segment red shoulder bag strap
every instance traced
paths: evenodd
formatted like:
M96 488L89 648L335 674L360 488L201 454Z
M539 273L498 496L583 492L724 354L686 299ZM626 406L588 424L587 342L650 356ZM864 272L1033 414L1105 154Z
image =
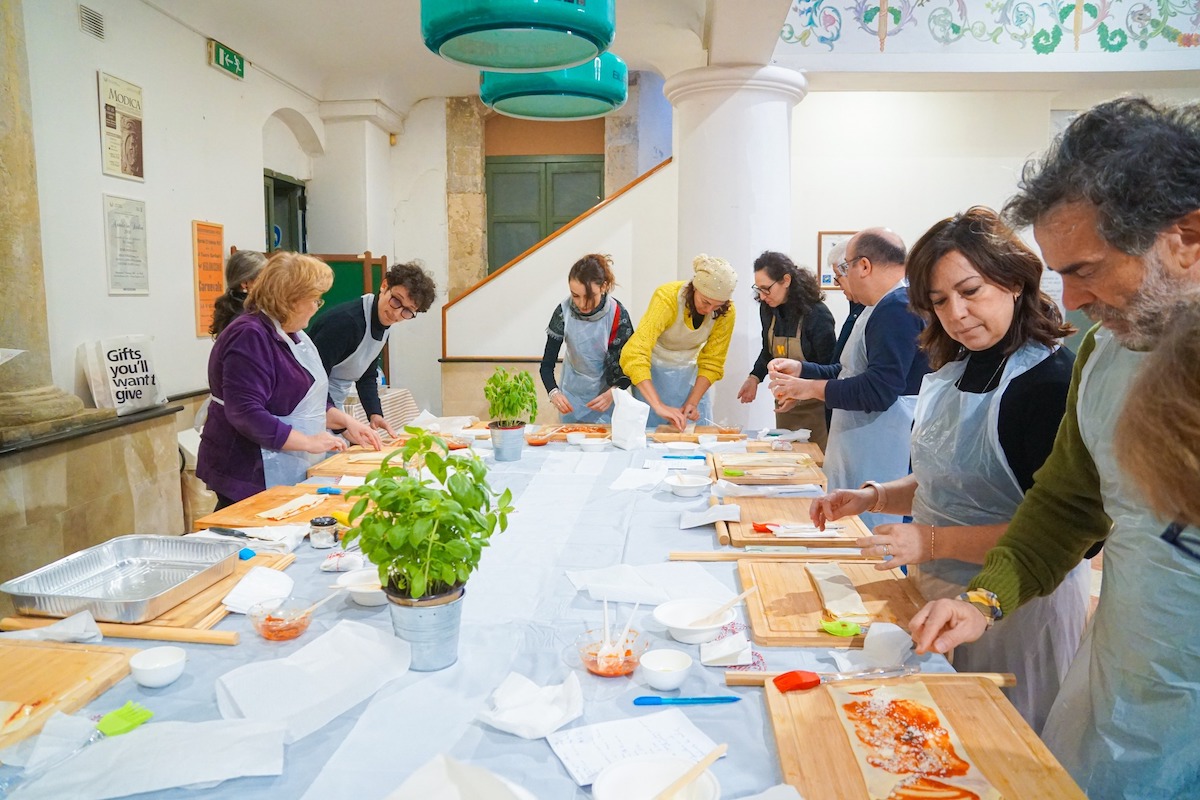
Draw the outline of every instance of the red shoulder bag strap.
M611 347L617 336L621 312L621 305L614 299L613 301L616 306L616 312L614 315L614 319L607 346Z

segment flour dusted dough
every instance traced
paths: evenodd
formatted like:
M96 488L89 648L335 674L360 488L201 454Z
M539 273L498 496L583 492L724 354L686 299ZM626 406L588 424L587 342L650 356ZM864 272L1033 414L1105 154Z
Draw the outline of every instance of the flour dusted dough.
M869 623L871 618L860 596L848 575L836 564L807 564L806 568L814 582L826 614L833 620L862 623Z
M1002 800L1002 796L971 761L959 737L922 682L916 681L899 684L858 683L827 687L854 752L872 800Z
M326 496L307 494L296 498L280 506L258 513L257 517L276 521L286 519L325 502Z

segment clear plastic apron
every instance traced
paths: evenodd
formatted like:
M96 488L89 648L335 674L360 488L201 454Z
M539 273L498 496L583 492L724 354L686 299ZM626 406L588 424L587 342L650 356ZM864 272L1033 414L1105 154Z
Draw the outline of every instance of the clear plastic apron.
M326 430L326 401L328 394L328 381L317 348L304 331L297 332L300 342L294 342L282 329L279 323L273 321L276 332L281 336L298 362L314 379L308 391L290 414L279 418L282 422L307 435L314 435ZM280 485L292 485L307 479L307 469L324 458L324 454L314 454L303 452L261 449L264 469L265 488Z
M706 315L700 327L694 330L688 326L688 317L692 314L686 303L686 282L678 293L675 319L654 345L651 355L651 380L660 399L665 405L678 408L684 405L697 379L697 356L711 334L715 321L714 316ZM698 403L701 424L712 424L712 398L707 391ZM668 423L651 409L647 425L653 427ZM644 399L637 391L638 399Z
M1096 613L1045 726L1044 741L1092 800L1155 800L1200 797L1200 562L1159 538L1169 521L1154 518L1116 462L1112 434L1130 383L1145 355L1123 348L1106 329L1096 334L1096 349L1083 368L1078 393L1078 417L1082 438L1097 468L1104 510L1114 523L1105 545L1102 592Z
M595 398L606 388L603 379L603 367L615 316L618 312L618 304L606 295L604 299L605 310L586 319L580 319L573 310L569 297L561 303L564 325L565 352L560 389L574 407L571 413L561 415L562 422L592 423L611 421L611 408L603 413L587 408L586 404Z
M909 444L917 396L901 396L884 412L870 412L833 409L828 438L829 445L823 468L827 476L829 490L858 488L867 480L884 482L904 477L909 472ZM869 306L859 316L843 350L839 379L849 378L866 371L868 364L864 332L875 306ZM869 528L902 521L902 516L867 512L859 516Z
M344 410L344 403L351 387L376 360L389 339L390 327L385 328L382 340L375 340L371 333L371 328L375 295L365 293L362 297L363 312L366 325L363 338L353 353L330 370L328 378L330 398L338 408Z
M1024 495L1007 461L999 439L999 414L1003 395L1012 380L1051 356L1053 351L1037 343L1028 343L1008 357L996 390L978 394L959 391L955 385L966 369L967 360L952 362L925 377L918 400L911 443L912 470L919 482L913 504L913 520L922 525L953 526L990 525L1009 522ZM961 672L1014 672L1018 684L1003 691L1035 731L1040 731L1081 640L1090 600L1090 564L1082 561L1050 596L1033 599L1003 619L980 641L954 648L954 667ZM909 567L909 575L927 600L958 596L980 569L980 565L951 559L941 559Z

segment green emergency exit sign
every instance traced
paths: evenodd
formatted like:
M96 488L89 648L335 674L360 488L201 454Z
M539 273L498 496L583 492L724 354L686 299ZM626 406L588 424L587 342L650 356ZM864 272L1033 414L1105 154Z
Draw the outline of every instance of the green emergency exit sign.
M244 79L246 61L243 55L214 40L209 39L208 44L209 64L240 80Z

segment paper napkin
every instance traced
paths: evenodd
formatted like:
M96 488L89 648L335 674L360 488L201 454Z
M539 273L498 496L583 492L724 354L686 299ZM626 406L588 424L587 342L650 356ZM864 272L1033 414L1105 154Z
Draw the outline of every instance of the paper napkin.
M234 587L225 597L222 602L231 612L245 614L256 603L275 598L284 598L290 595L294 587L293 579L281 571L260 566L256 566L251 569Z
M307 534L310 527L306 524L291 524L285 525L250 527L240 527L236 529L247 534L248 538L238 538L210 532L206 530L184 535L189 538L195 538L226 543L237 543L256 552L289 553L295 550Z
M528 739L541 739L582 715L582 692L577 675L572 671L562 684L542 687L514 671L496 688L488 702L488 706L479 714L479 719L495 728Z
M740 520L741 511L740 506L733 504L717 504L708 507L701 511L683 511L680 515L680 529L688 529L714 523L719 520L729 522L736 522Z
M748 665L753 663L753 655L750 643L743 631L709 642L700 644L701 663L706 666L725 666Z

